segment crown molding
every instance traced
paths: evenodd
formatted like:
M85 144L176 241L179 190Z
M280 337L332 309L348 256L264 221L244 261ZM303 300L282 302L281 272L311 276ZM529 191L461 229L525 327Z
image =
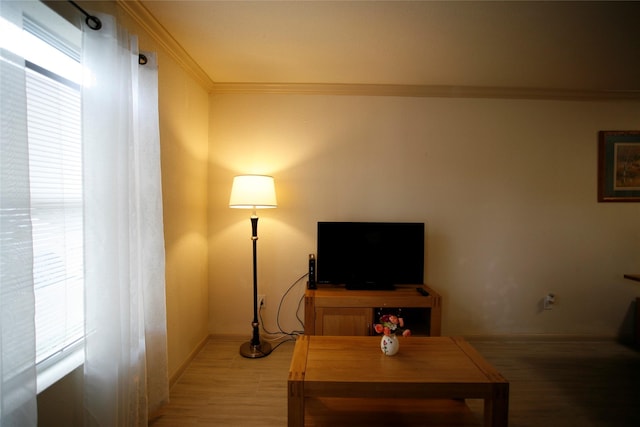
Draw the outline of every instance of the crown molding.
M188 53L142 4L137 0L133 1L129 0L116 0L117 5L135 21L141 27L184 69L201 85L209 92L213 89L214 83L210 78L192 57Z
M364 84L329 84L307 83L213 83L211 94L273 94L328 95L373 96L408 97L472 98L522 99L587 101L594 100L640 100L640 91L597 91L531 88L486 87L462 86L416 85Z
M206 90L211 94L271 94L316 95L375 96L398 97L477 98L589 101L602 101L621 100L636 101L640 100L640 91L628 90L576 90L541 88L482 87L474 86L418 85L370 84L328 83L271 83L237 82L224 83L214 82L189 54L138 0L116 0L117 5L139 25L184 69Z

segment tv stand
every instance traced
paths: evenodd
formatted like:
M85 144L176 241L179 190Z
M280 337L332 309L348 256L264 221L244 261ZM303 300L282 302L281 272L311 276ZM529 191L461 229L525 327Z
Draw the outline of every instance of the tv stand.
M431 336L441 336L441 296L434 290L426 285L396 285L395 290L388 291L380 290L347 290L344 286L318 285L318 289L307 289L305 295L305 325L304 329L306 335L374 335L373 324L378 322L377 316L380 309L393 311L400 309L407 325L414 335ZM429 294L425 296L415 289L418 287L423 289Z

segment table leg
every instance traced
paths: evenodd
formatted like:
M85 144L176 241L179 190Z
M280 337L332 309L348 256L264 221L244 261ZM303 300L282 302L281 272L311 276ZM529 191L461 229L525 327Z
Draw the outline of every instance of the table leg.
M304 380L306 369L307 358L309 343L309 336L303 335L298 337L295 345L289 372L288 381L288 427L304 427L305 409Z
M304 403L303 382L292 382L290 381L288 385L289 388L288 393L288 427L304 427L304 422L305 412Z
M508 426L508 413L509 391L509 383L502 383L498 384L494 384L492 388L492 396L484 400L484 421L485 427L504 427Z

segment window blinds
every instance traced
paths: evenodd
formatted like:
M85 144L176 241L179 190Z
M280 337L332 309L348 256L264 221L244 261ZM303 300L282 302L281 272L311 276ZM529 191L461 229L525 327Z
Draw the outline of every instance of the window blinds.
M80 92L77 87L69 86L41 73L28 69L26 77L28 130L29 138L29 158L34 260L34 281L36 301L36 364L83 338L84 331L83 298L83 225L82 190L82 162L80 116Z

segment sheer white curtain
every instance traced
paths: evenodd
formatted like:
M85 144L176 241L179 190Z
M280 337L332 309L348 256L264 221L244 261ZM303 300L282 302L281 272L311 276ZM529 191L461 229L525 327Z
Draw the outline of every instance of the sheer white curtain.
M162 217L157 95L157 70L155 54L147 54L147 65L138 65L137 39L118 26L115 19L107 15L99 15L103 25L102 30L83 29L83 64L86 74L83 90L83 120L85 208L85 310L86 340L84 374L85 425L126 426L147 425L147 414L168 399L168 375L167 370L163 224Z
M35 298L33 280L33 261L32 232L30 212L29 163L28 153L26 97L24 59L0 48L0 251L0 376L0 425L4 427L37 426L35 348ZM0 16L22 29L22 12L20 3L0 4Z

